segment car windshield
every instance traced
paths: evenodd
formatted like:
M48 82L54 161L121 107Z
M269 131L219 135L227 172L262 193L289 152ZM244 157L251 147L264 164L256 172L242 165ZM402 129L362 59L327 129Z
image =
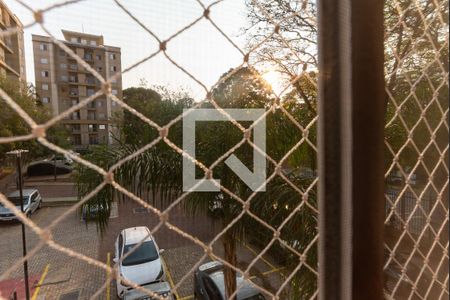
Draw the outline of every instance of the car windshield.
M20 206L21 204L21 202L20 197L8 197L9 202L10 201L17 206ZM29 197L23 197L24 201L24 205L27 205L28 203ZM1 206L3 206L2 204Z
M158 259L159 256L155 245L153 241L146 241L131 253L123 260L122 265L127 266L135 265L144 263ZM124 256L138 244L130 244L124 246L123 256Z

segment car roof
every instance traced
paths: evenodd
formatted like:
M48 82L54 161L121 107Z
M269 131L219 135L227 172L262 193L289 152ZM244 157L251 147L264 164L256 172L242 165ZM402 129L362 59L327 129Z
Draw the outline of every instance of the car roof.
M148 235L150 235L146 238L146 242L153 239L151 235L148 234L150 234L150 230L145 226L139 226L137 227L133 227L122 230L122 234L124 238L124 244L128 245L129 244L135 244L140 242Z
M223 264L218 261L214 261L201 265L199 268L200 271L205 273L205 275L210 277L213 281L219 290L224 300L225 298L225 289L223 268ZM243 299L260 294L260 291L238 274L237 275L236 281L237 283L237 287L241 287L240 288L237 293L237 300Z
M38 191L37 189L23 189L22 191L22 195L25 197L27 197L34 193ZM18 197L20 196L20 192L21 191L17 190L13 192L12 192L7 196L9 197Z

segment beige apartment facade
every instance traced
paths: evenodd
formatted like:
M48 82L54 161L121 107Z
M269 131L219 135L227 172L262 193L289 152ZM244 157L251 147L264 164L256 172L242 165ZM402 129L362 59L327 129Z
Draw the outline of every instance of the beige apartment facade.
M47 36L33 35L32 40L33 45L36 92L42 103L50 107L54 115L59 114L100 90L102 85L93 75L70 56ZM97 98L86 106L66 117L62 122L69 131L74 149L82 149L94 144L113 144L118 133L111 120L121 108L108 97L102 96ZM60 40L94 69L104 78L109 78L121 71L121 52L119 47L108 46L104 44L103 36L62 30L64 40ZM120 76L111 82L111 90L114 95L122 99L122 78Z
M19 19L13 14L2 0L0 0L0 30L5 30L15 28L16 32L8 36L0 37L0 75L9 79L15 80L19 80L24 83L26 82L25 56L24 49L24 37L23 26Z

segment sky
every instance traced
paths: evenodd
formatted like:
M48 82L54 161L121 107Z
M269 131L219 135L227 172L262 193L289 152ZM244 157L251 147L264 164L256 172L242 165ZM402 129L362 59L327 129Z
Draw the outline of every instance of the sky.
M122 61L122 70L159 49L159 44L112 0L85 0L80 2L54 9L44 14L44 26L59 39L63 39L61 29L103 35L105 44L121 47ZM243 60L242 54L229 43L209 21L204 19L168 43L167 52L176 62L191 73L209 88L218 80L221 75L233 67L239 66ZM164 40L203 14L203 9L196 0L121 0L120 2L137 18L160 38ZM123 88L139 85L141 79L145 79L149 86L156 85L163 85L175 90L182 88L187 91L196 99L204 98L204 90L194 81L170 63L163 55L160 54L123 75ZM226 0L212 7L210 17L241 49L245 49L245 38L241 33L246 24L246 8L243 0ZM27 75L27 81L34 83L34 65L31 40L31 34L45 34L38 24L25 29L25 48ZM32 13L14 0L3 0L6 4L18 17L25 26L33 21ZM43 8L62 1L38 0L22 0L28 5L35 9ZM210 1L201 0L206 6Z

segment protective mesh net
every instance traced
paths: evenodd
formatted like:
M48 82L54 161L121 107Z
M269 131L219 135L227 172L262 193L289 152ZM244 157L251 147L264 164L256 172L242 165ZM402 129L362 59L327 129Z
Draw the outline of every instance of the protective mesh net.
M93 267L103 268L107 274L105 282L89 295L92 299L102 296L115 279L156 299L165 298L124 277L118 272L117 263L113 268L103 262L65 246L57 241L53 234L69 216L76 212L105 187L112 187L128 201L134 201L155 215L159 219L156 226L150 229L152 235L165 227L204 250L201 256L170 288L176 296L181 285L192 278L194 272L203 262L213 259L242 275L247 282L269 298L291 298L296 296L289 296L292 290L303 291L302 298L316 298L317 267L316 250L318 236L316 222L318 212L315 199L315 189L318 180L314 169L310 169L304 185L300 187L292 181L295 175L291 174L286 165L289 156L305 144L311 153L317 153L314 133L317 116L311 115L307 122L297 119L290 113L288 97L283 97L296 85L301 90L300 80L316 90L316 81L312 72L305 72L309 60L292 46L293 36L285 33L280 28L296 18L303 20L310 28L315 28L314 3L300 2L290 7L288 13L272 16L265 5L256 1L248 2L254 9L255 15L263 16L266 20L264 35L255 39L247 49L242 49L211 19L211 13L223 1L217 1L207 6L200 1L193 1L193 5L199 5L204 13L163 41L147 26L127 9L127 3L116 0L113 4L130 17L136 26L146 30L149 38L159 43L159 49L108 78L103 78L84 58L79 56L65 43L57 39L46 26L45 16L48 11L61 6L72 5L80 1L66 1L39 10L33 9L24 2L18 1L34 15L35 21L23 28L38 25L51 38L52 42L74 59L78 65L88 71L101 83L102 87L92 95L81 100L77 104L58 114L43 124L38 124L4 91L0 89L0 96L31 128L31 133L23 136L5 137L0 138L1 144L34 139L55 152L69 156L77 163L102 175L103 181L44 228L28 218L1 193L0 202L18 216L21 221L39 236L40 242L29 250L26 257L16 261L1 273L0 280L7 279L14 270L19 269L25 259L30 259L45 246L73 258L81 260ZM162 208L152 204L129 186L125 186L115 179L115 172L127 163L145 153L161 142L180 155L194 162L206 178L214 173L214 168L243 144L248 144L265 157L270 166L264 185L268 186L274 181L295 194L294 201L284 205L284 218L275 225L268 217L251 210L251 201L258 194L254 192L245 198L223 185L218 185L221 193L235 202L234 207L240 211L230 221L217 232L212 240L207 243L176 225L170 218L174 211L190 196L191 192L184 192L171 199L169 206ZM160 133L157 138L117 161L109 168L105 169L52 143L46 136L46 130L103 95ZM160 125L133 108L111 92L111 83L123 74L161 54L166 58L167 62L189 77L204 89L206 97L166 124ZM219 104L215 96L214 89L231 77L243 67L253 66L251 56L262 49L269 41L283 48L284 55L295 57L296 67L285 65L290 72L285 85L278 94L272 90L264 115L247 128L232 118ZM242 56L242 64L236 67L210 88L173 58L166 50L178 36L194 27L200 20L207 20ZM208 166L190 155L169 138L171 129L195 108L203 107L206 103L220 112L241 132L242 137L238 143L215 160ZM275 159L255 145L247 132L253 128L264 118L268 118L277 112L292 124L300 137L280 159ZM253 227L259 227L263 243L244 267L232 264L216 253L214 246L244 217L253 222ZM290 257L294 264L285 265L280 272L277 287L267 288L252 276L251 269L259 261L263 260L270 248L275 246L283 250L284 256ZM287 240L283 237L286 225L302 218L307 214L311 220L310 236L303 241ZM118 265L145 241L146 237L136 244L133 249L119 259ZM13 35L17 31L13 28L2 31L1 36ZM235 297L244 284L240 282L230 298ZM282 57L273 57L272 61L279 62L283 67ZM186 299L190 299L193 295L181 295Z
M448 299L448 100L448 20L448 1L391 1L385 5L386 100L388 108L386 119L386 174L385 265L385 281L386 297L396 299Z
M113 187L116 193L152 212L158 219L157 225L150 228L152 235L165 228L203 249L199 259L171 284L172 292L178 295L182 285L191 280L194 272L203 262L213 259L243 275L246 280L268 298L281 299L316 298L318 294L316 281L318 276L316 251L318 236L316 222L318 213L315 194L318 179L312 167L301 175L307 178L300 187L286 166L290 156L305 145L314 158L317 151L315 133L316 120L314 94L302 94L306 84L312 92L317 89L315 72L317 65L316 35L317 31L315 3L306 1L249 1L254 19L267 20L247 49L242 49L217 24L211 16L212 11L220 8L221 0L205 6L200 0L193 4L202 7L202 14L164 40L129 11L126 2L116 0L111 3L123 12L139 27L148 32L148 38L159 43L159 49L105 79L86 61L53 35L44 22L46 13L61 6L90 5L81 1L67 1L37 10L32 8L22 1L17 1L29 10L35 21L23 27L40 26L58 47L101 82L103 88L42 124L38 124L1 88L0 97L31 127L31 133L22 136L0 137L0 144L35 139L50 150L69 156L77 163L98 173L103 178L102 182L46 226L40 226L14 206L4 195L0 193L0 203L12 211L39 237L39 241L28 253L27 257L17 260L1 271L0 281L7 279L28 259L47 247L69 257L88 263L90 267L103 269L107 275L103 284L88 296L93 299L101 297L116 279L156 299L164 298L121 276L118 269L64 245L54 238L54 233L63 222L77 211L105 187ZM387 298L439 299L448 297L448 101L448 1L394 0L385 3L386 95L387 110L386 121L386 227L385 294ZM282 188L293 190L297 200L286 204L283 221L274 224L269 216L252 210L252 202L258 197L255 191L244 198L227 187L219 185L221 193L232 199L239 211L227 225L220 228L211 241L206 242L172 222L171 217L179 206L191 196L192 192L184 192L174 197L166 207L157 207L130 187L115 179L115 171L154 148L159 143L163 143L180 155L193 161L207 179L214 172L214 168L245 143L266 157L270 171L264 183L268 186L277 180ZM116 161L111 167L105 169L50 142L45 134L50 128L100 97L106 97L160 133L157 138ZM255 127L260 119L247 128L228 115L215 97L214 90L229 79L243 67L272 65L288 79L279 93L271 92L273 101L267 105L264 117L268 118L276 113L283 115L302 136L281 158L276 159L257 147L246 132ZM110 84L119 77L157 56L162 54L167 61L202 87L207 96L188 110L162 125L148 118L112 93ZM179 35L192 29L202 20L209 22L222 37L242 54L242 62L210 88L171 56L166 50ZM207 105L218 110L242 133L242 139L208 165L187 153L170 138L169 131L193 110ZM245 266L231 264L216 251L217 243L237 224L245 218L251 220L254 226L263 228L253 234L264 241ZM274 246L284 250L280 255L291 258L290 263L283 266L275 287L269 288L251 274L252 267L266 256ZM305 214L312 220L310 234L305 240L286 239L284 229L297 220L303 220ZM304 122L292 115L292 102L285 96L296 90L302 103L311 112ZM16 33L16 29L10 28L0 32L3 38ZM243 287L240 283L231 298ZM191 299L191 295L181 295L183 299ZM290 31L294 24L300 31Z

